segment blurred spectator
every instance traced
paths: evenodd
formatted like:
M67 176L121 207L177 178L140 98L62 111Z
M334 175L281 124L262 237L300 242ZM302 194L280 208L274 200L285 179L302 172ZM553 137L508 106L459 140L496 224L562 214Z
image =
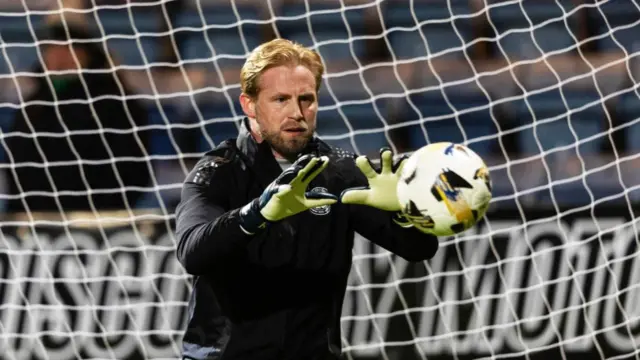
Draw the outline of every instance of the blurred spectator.
M8 170L7 176L10 194L40 191L56 193L25 196L26 210L21 199L9 200L7 211L61 211L54 198L59 198L63 211L91 210L91 202L99 210L126 208L125 198L132 207L143 193L127 189L125 196L121 187L146 186L150 178L143 149L149 149L146 133L131 133L133 126L144 126L147 122L147 114L140 101L130 99L132 93L115 72L110 71L107 57L98 43L84 42L74 42L73 46L42 43L41 53L44 65L39 63L34 70L37 74L35 92L24 100L28 103L16 114L12 131L25 135L12 135L6 139L9 158L17 167ZM50 25L38 41L49 40L63 41L96 39L84 27L68 24L66 30L64 24ZM115 190L120 191L88 194L88 191ZM84 161L103 161L99 164L80 163ZM62 74L50 71L69 71Z
M22 11L49 10L57 6L59 0L23 0L19 1L11 0L0 0L0 8L4 11ZM63 2L66 1L68 0L63 0Z
M87 0L56 0L54 1L43 1L43 3L49 3L46 9L51 11L46 16L48 24L56 24L66 22L72 22L75 24L82 24L83 26L87 24L87 19L86 14L78 10L84 10L87 6Z

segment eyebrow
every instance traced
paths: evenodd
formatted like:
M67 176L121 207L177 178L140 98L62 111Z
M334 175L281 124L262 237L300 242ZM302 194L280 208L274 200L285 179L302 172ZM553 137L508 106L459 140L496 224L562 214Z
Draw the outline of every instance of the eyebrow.
M308 99L315 99L315 94L313 93L304 93L300 95L299 98Z
M298 96L298 98L309 99L315 99L315 94L311 92L306 92L308 93L303 93ZM277 93L270 97L273 99L279 98L282 97L288 98L292 98L293 97L289 94L283 93Z

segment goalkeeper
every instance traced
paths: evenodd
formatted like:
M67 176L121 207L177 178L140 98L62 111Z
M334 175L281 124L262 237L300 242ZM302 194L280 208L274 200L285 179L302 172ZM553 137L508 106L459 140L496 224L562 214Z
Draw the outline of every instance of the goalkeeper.
M340 321L342 304L351 266L354 231L382 247L410 261L420 261L431 258L438 249L437 238L419 231L406 222L399 221L399 205L394 191L402 162L394 165L391 151L381 151L381 169L374 169L366 157L356 158L315 138L317 94L324 69L316 52L282 39L277 39L259 46L250 54L241 71L241 105L246 115L238 137L222 143L203 157L188 176L183 186L181 201L176 211L177 256L188 273L194 275L193 290L189 303L187 328L183 340L183 359L324 359L339 359L341 350Z

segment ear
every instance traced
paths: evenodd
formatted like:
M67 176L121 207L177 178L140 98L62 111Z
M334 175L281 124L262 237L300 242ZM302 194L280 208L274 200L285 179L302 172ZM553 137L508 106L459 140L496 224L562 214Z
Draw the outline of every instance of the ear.
M246 116L250 118L255 119L255 102L253 98L248 95L244 93L240 93L239 99L242 109Z

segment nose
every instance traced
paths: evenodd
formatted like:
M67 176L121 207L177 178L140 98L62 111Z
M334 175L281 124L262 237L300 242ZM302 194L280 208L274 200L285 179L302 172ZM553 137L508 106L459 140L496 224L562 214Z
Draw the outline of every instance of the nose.
M292 102L291 118L295 119L297 121L303 120L304 118L303 112L302 110L302 106L301 102Z

